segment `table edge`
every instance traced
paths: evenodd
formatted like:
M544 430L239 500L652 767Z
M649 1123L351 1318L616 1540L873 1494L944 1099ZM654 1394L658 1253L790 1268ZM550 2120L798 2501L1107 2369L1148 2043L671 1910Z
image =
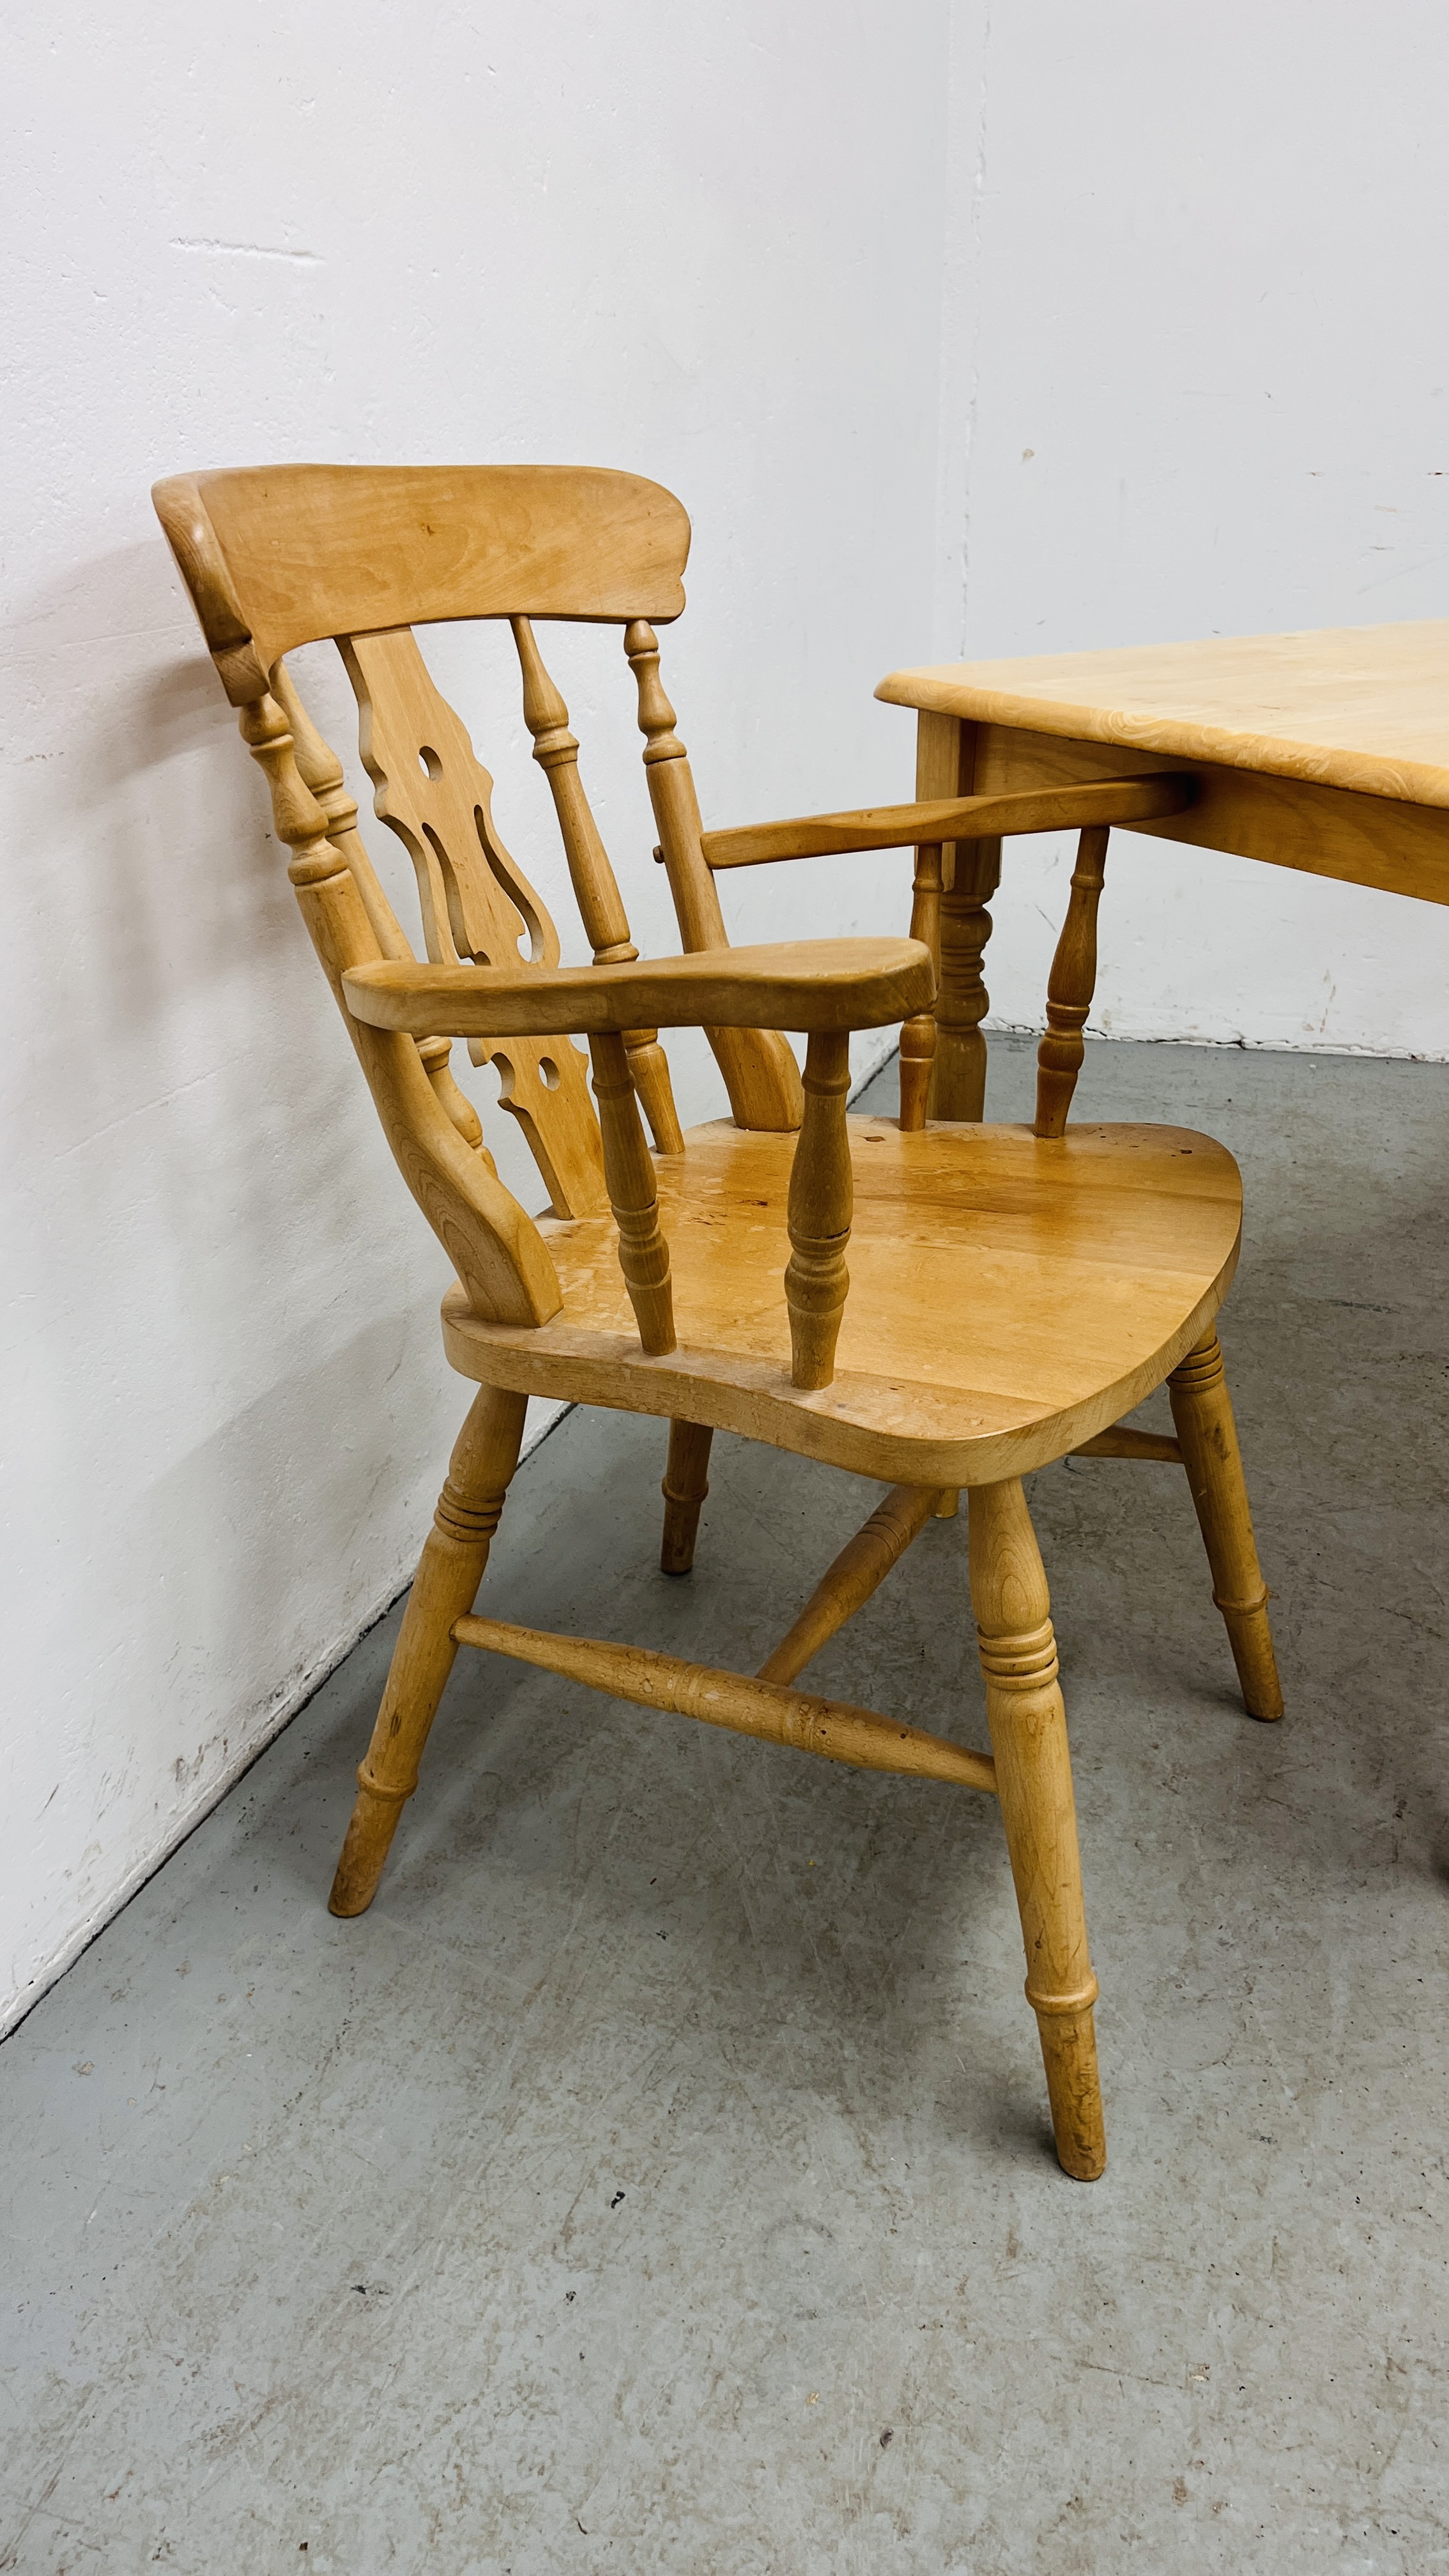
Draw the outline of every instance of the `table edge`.
M1403 761L1177 719L1033 697L962 680L947 666L923 666L890 672L873 692L881 702L1070 739L1087 740L1347 789L1400 803L1449 809L1449 770L1430 763Z

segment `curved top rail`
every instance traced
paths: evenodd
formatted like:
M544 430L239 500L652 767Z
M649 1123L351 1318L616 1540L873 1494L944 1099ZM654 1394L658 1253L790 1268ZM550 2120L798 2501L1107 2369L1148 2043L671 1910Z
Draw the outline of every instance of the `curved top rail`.
M262 695L277 659L304 642L419 623L511 616L625 623L636 618L665 623L680 615L691 525L681 504L661 486L640 477L602 468L554 466L390 467L296 464L171 477L153 486L153 499L228 695L239 706Z

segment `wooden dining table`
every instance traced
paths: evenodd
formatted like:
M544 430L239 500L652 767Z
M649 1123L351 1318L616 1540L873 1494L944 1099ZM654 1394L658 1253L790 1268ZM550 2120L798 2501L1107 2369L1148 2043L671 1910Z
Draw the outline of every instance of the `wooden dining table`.
M877 698L918 710L917 797L923 800L1044 789L1168 769L1191 776L1194 796L1186 809L1131 827L1143 834L1449 905L1449 619L1244 637L896 670L878 684ZM979 1025L988 1005L980 966L1000 867L1000 840L960 841L947 861L940 913L940 980L931 1112L941 1118L980 1118L986 1054Z

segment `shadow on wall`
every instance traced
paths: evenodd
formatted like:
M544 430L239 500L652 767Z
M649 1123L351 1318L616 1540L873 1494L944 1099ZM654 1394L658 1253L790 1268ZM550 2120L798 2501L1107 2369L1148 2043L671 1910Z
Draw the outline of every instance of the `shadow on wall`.
M15 1532L17 1699L43 1720L19 1761L16 1814L34 1820L34 1848L15 1901L37 1924L6 1941L16 1959L53 1957L76 1920L113 1900L118 1879L198 1797L195 1782L256 1742L303 1670L316 1671L406 1578L465 1401L442 1360L434 1315L450 1269L400 1183L300 925L267 807L204 648L177 655L182 607L161 537L113 553L30 604L23 631L31 690L10 799L12 843L38 859L11 878L20 1086L9 1163L22 1203L9 1279L20 1347L8 1445L26 1507Z

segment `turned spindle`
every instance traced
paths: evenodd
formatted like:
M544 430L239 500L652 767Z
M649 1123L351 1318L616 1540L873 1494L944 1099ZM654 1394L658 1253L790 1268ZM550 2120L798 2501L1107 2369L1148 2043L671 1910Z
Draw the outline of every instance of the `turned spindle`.
M702 823L686 750L675 729L675 713L661 682L657 637L647 620L633 620L625 627L624 650L636 680L639 728L646 738L643 758L663 863L669 880L684 950L692 952L729 946L715 881L701 849ZM799 1075L791 1049L778 1031L707 1028L705 1033L725 1081L734 1120L743 1128L776 1132L797 1129L802 1115Z
M804 1080L804 1114L792 1165L786 1216L792 1252L785 1274L785 1292L791 1327L793 1385L818 1390L833 1381L836 1343L849 1285L846 1257L853 1211L853 1192L846 1102L850 1080L848 1031L829 1031L809 1035Z
M615 1032L590 1037L594 1092L598 1102L606 1186L618 1233L620 1266L636 1317L643 1349L650 1356L663 1356L676 1349L668 1247L659 1222L655 1174L644 1134L623 1038Z
M1000 881L1001 841L995 838L956 843L953 881L941 897L939 992L935 1010L937 1038L930 1090L930 1116L942 1121L978 1122L983 1118L988 1048L980 1025L990 1004L981 963L993 927L989 905Z
M579 772L579 745L570 728L567 704L543 661L529 618L516 616L510 620L522 673L524 719L533 740L533 757L548 778L580 916L596 964L631 963L638 957L613 868L599 833ZM631 1073L659 1152L682 1155L684 1148L666 1057L655 1029L625 1032L623 1037Z
M1063 1134L1085 1052L1083 1031L1093 999L1097 967L1097 919L1109 838L1108 826L1083 829L1070 885L1069 904L1049 975L1045 1032L1039 1046L1035 1133L1041 1138L1058 1138Z
M938 1033L935 1015L930 1011L910 1017L902 1026L899 1052L900 1128L908 1133L924 1130ZM917 848L910 933L929 947L936 962L939 984L941 951L940 918L943 883L941 844L925 844Z

